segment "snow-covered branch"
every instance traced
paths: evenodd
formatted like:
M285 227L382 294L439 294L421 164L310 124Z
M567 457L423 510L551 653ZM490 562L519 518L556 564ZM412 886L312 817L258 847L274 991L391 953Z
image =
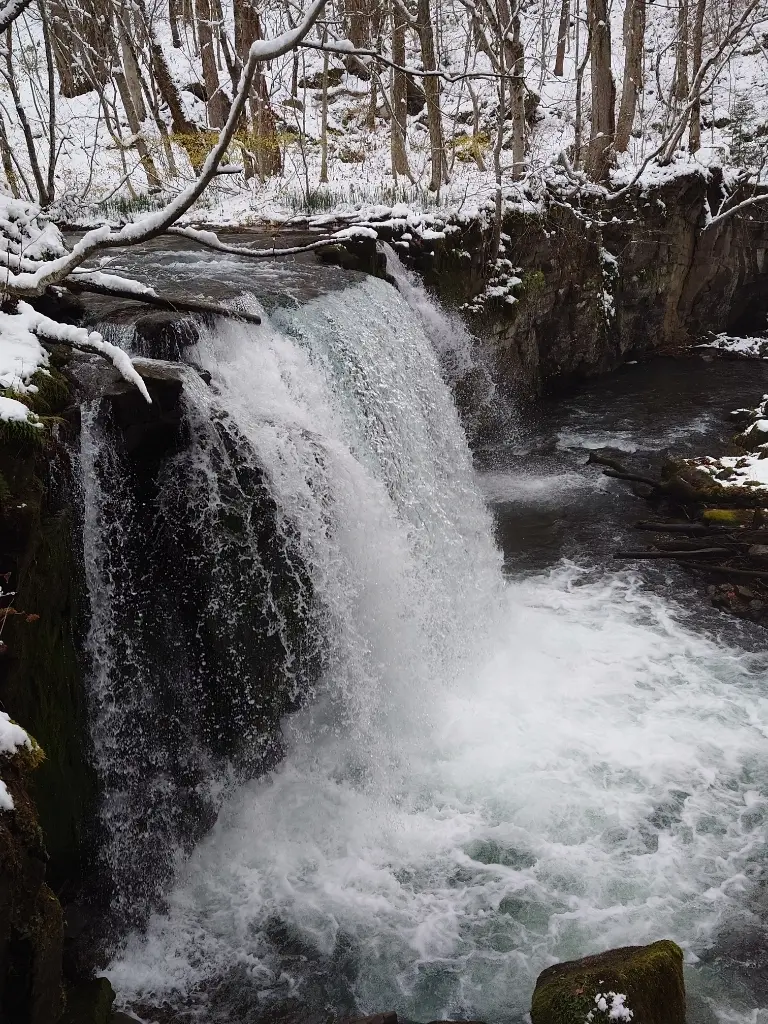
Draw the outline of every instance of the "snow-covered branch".
M31 0L6 0L0 4L0 33L5 32L24 11L31 4Z
M173 227L168 229L167 234L183 237L207 248L220 252L248 258L273 258L312 252L340 242L350 238L349 229L343 229L333 234L303 245L287 247L254 248L250 246L229 244L221 241L213 231L190 228Z
M314 0L303 20L297 27L274 38L252 42L241 74L237 92L226 122L194 181L162 209L114 231L105 225L87 232L67 254L41 264L34 272L8 273L0 283L1 290L11 297L20 298L40 295L51 285L62 282L78 267L97 251L142 243L163 234L198 200L216 175L237 130L259 66L295 49L310 31L324 9L326 0Z
M768 192L754 195L726 209L723 209L710 219L708 221L704 227L702 234L741 214L747 210L756 206L768 205Z

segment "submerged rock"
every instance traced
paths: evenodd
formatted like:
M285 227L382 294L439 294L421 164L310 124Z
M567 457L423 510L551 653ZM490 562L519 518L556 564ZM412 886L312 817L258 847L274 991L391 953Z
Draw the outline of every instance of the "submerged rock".
M595 1024L599 1021L633 1021L637 1024L685 1024L685 993L683 977L683 955L681 949L671 940L661 940L650 945L619 948L579 960L554 965L542 972L537 981L531 1008L531 1024Z

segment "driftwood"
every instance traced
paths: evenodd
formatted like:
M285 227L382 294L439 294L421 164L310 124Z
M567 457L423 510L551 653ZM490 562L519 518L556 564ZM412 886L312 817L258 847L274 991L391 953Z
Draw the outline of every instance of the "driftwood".
M616 559L678 559L691 558L699 556L728 556L733 555L733 551L728 548L711 547L713 548L699 548L691 550L673 550L669 551L650 549L623 551L615 552L613 556Z
M639 486L635 491L655 504L657 509L668 510L678 519L640 520L633 525L639 531L659 535L650 539L651 547L616 551L612 557L619 561L670 560L689 570L723 581L709 586L709 593L715 606L726 609L739 616L768 624L768 524L766 513L756 505L761 495L731 493L714 485L711 492L705 479L700 486L674 473L667 480L655 479L628 469L616 460L592 453L587 461L603 467L604 475Z
M634 528L639 530L663 533L696 535L717 532L721 532L726 528L711 526L707 524L695 522L685 523L666 523L663 521L639 521L634 524Z

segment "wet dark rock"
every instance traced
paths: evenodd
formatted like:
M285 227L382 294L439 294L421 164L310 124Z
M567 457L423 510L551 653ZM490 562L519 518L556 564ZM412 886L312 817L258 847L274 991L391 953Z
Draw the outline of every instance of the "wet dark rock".
M356 271L379 277L386 277L386 258L377 245L376 240L371 238L361 237L357 238L345 239L343 243L332 243L317 250L316 257L322 263L337 265L347 270Z
M584 1024L585 1020L607 1021L612 1002L609 994L619 994L626 997L624 1005L633 1013L633 1020L647 1024L685 1024L686 1007L682 950L671 940L663 940L647 946L624 947L581 959L552 966L539 975L533 997L531 1011L531 1024ZM607 1012L598 1000L603 996L607 1002Z
M119 379L104 391L102 402L102 410L108 410L119 433L126 451L129 455L136 455L143 451L151 452L156 457L178 445L183 415L181 400L183 385L181 377L170 368L154 365L148 361L137 365L152 400L149 404L132 383Z
M59 901L45 882L47 856L35 808L30 795L30 774L40 761L41 753L22 748L12 756L0 756L0 775L13 801L14 810L0 812L0 1020L28 1024L50 1024L58 1020L63 1006L62 963L63 921Z
M156 312L139 317L134 323L136 353L140 356L155 359L177 361L181 359L184 348L196 344L199 338L199 321L173 313Z
M419 114L426 106L426 97L423 88L416 83L409 75L406 80L407 86L407 105L408 115L413 117Z
M204 103L208 101L207 92L204 83L200 81L192 81L182 86L182 91L188 92Z
M363 1017L351 1018L343 1018L338 1024L398 1024L398 1016L396 1012L386 1012Z
M68 989L66 1010L60 1024L113 1024L112 1008L115 998L115 994L108 979L104 977L97 977Z
M445 237L413 238L403 257L446 304L463 307L472 330L480 336L495 359L501 383L523 392L540 393L557 389L648 355L678 353L716 333L759 334L768 308L768 268L763 257L768 247L768 223L763 219L733 218L702 236L701 231L707 202L715 200L720 186L719 171L708 178L694 171L646 192L634 190L606 211L587 206L577 211L564 202L550 204L544 214L531 210L509 210L502 226L507 275L520 280L509 292L515 303L505 302L506 294L482 299L487 283L500 272L491 266L493 236L492 217L447 225ZM397 241L396 233L380 230L381 237Z
M298 79L298 89L305 89L320 90L323 86L323 72L319 71L315 73ZM343 68L338 68L329 67L327 71L327 79L330 87L336 87L340 85L345 73Z

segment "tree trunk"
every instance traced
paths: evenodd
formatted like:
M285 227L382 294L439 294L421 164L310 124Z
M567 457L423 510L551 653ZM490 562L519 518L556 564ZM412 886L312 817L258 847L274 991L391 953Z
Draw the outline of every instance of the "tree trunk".
M407 79L405 73L392 69L390 134L392 173L395 178L402 174L412 180L406 149L407 111ZM406 23L398 5L390 0L390 7L392 23L392 61L401 67L405 66L406 56Z
M440 80L435 74L424 78L424 89L426 100L431 153L431 165L430 190L438 192L443 182L445 164L440 97ZM418 0L417 9L417 31L419 36L424 70L428 72L437 70L433 30L429 0Z
M179 19L178 0L168 0L169 23L171 32L172 44L174 48L181 48L181 41L178 24Z
M622 153L627 151L635 118L638 97L642 88L642 72L645 29L645 0L627 0L624 13L623 28L625 51L625 58L622 95L617 124L615 147L616 152Z
M4 121L0 112L0 156L7 183L13 197L19 199L21 195L18 185L18 180L13 165L12 156Z
M150 189L156 189L160 187L161 181L152 157L141 134L141 126L135 109L133 105L133 100L125 76L122 72L115 71L113 76L124 107L130 130L135 139L135 144L147 178L147 184Z
M44 48L46 63L48 106L48 122L47 127L48 139L47 193L51 203L55 196L55 170L57 159L57 146L56 131L57 117L55 87L55 75L53 49L50 24L45 4L39 0L38 5L43 32Z
M615 85L611 68L611 35L607 0L588 0L587 6L591 57L592 111L590 144L586 164L587 173L596 182L606 177L612 161L615 130Z
M123 6L117 17L117 25L123 69L135 112L140 123L146 119L146 110L142 93L141 75L133 47L131 27L129 19L130 15L127 6Z
M79 57L79 48L67 4L56 0L47 0L51 24L53 53L58 73L61 96L72 98L88 93L93 87L84 72Z
M213 32L213 13L211 0L197 0L197 26L203 75L207 98L208 124L214 128L221 128L226 122L228 114L228 103L220 85Z
M276 119L270 103L268 86L264 75L260 67L254 77L252 91L249 103L252 125L252 150L257 163L258 173L261 178L280 173L282 166L282 158L277 133ZM246 60L251 44L263 37L258 7L258 0L235 0L234 13L235 54L242 63Z
M323 58L322 95L321 120L321 163L319 180L321 184L326 184L328 180L327 161L327 133L328 111L328 81L329 55L325 51Z
M513 128L513 142L512 146L513 162L513 179L520 179L525 171L525 143L526 131L525 106L524 51L520 36L521 26L518 5L512 20L512 28L513 32L512 49L515 62L511 65L512 77L510 84L510 100Z
M706 8L706 0L697 0L693 30L692 49L692 78L695 82L700 69L702 61L704 16ZM689 148L691 153L697 152L701 145L701 107L700 90L697 89L696 95L690 113Z
M567 47L570 23L570 0L562 0L558 32L558 37L554 70L554 75L558 77L562 77L564 73L564 58Z
M689 7L688 0L679 0L678 29L676 55L675 97L680 105L687 100L689 91L688 60L688 48L689 36L688 29Z
M25 140L30 167L34 178L37 191L37 199L41 207L47 206L49 199L45 180L43 176L38 158L36 145L25 109L23 105L16 80L12 57L12 27L8 27L4 35L6 69L3 76L11 94L16 112Z

